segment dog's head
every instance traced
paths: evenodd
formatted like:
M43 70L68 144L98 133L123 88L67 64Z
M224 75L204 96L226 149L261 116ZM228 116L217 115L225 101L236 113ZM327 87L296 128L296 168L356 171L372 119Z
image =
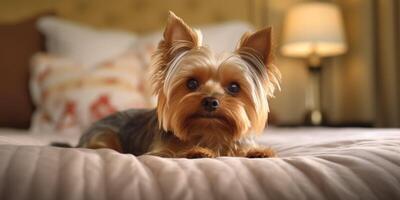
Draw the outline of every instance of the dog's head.
M154 92L158 98L157 111L160 127L166 131L173 132L180 140L201 143L213 140L228 141L237 140L246 134L252 132L260 132L264 129L269 110L268 99L279 85L280 72L271 63L271 28L267 28L251 33L245 33L239 42L237 49L233 52L216 55L208 48L202 45L202 36L200 31L191 28L181 19L170 11L163 37L152 59L152 81Z

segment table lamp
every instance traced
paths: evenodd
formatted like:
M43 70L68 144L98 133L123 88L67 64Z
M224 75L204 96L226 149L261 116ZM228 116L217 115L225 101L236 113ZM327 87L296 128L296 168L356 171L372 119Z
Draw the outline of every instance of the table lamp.
M347 49L342 18L339 8L334 3L316 2L312 2L300 3L289 9L284 24L284 30L283 44L281 48L282 54L289 57L303 58L308 62L308 66L310 78L306 94L306 108L307 112L305 116L305 121L306 125L322 125L325 121L323 114L321 103L321 98L322 94L321 87L321 58L326 57L339 55L345 53Z

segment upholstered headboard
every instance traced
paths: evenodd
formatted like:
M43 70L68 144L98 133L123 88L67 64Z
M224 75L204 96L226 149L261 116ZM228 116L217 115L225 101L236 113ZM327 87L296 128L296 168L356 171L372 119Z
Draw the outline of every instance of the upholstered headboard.
M152 31L159 29L164 25L168 9L185 19L189 23L193 25L200 25L212 23L216 23L229 20L240 20L249 22L256 26L262 25L265 10L265 1L259 0L232 0L228 1L220 0L152 0L148 1L142 0L63 0L55 1L43 0L21 1L16 1L0 2L0 22L20 21L22 19L47 10L53 10L59 16L99 27L109 27L129 30L141 33Z

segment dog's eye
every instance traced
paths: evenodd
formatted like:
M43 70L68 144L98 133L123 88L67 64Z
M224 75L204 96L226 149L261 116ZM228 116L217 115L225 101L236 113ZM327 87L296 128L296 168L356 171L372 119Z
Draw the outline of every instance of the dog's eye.
M228 92L232 94L235 94L239 92L240 91L240 87L239 84L238 84L234 82L232 83L230 83L227 88Z
M196 90L199 86L199 82L195 79L191 78L193 79L189 79L186 84L187 88L191 90Z

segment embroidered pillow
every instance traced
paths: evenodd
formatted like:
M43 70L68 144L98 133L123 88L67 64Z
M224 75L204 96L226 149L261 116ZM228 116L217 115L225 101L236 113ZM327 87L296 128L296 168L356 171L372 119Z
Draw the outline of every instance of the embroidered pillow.
M84 66L73 61L65 58L43 53L38 54L33 57L32 62L30 86L32 96L37 108L33 116L32 128L34 133L49 132L76 134L81 134L92 123L104 117L117 111L132 108L142 108L149 107L148 102L144 94L144 70L135 52L128 52L123 55L109 61L93 66Z

